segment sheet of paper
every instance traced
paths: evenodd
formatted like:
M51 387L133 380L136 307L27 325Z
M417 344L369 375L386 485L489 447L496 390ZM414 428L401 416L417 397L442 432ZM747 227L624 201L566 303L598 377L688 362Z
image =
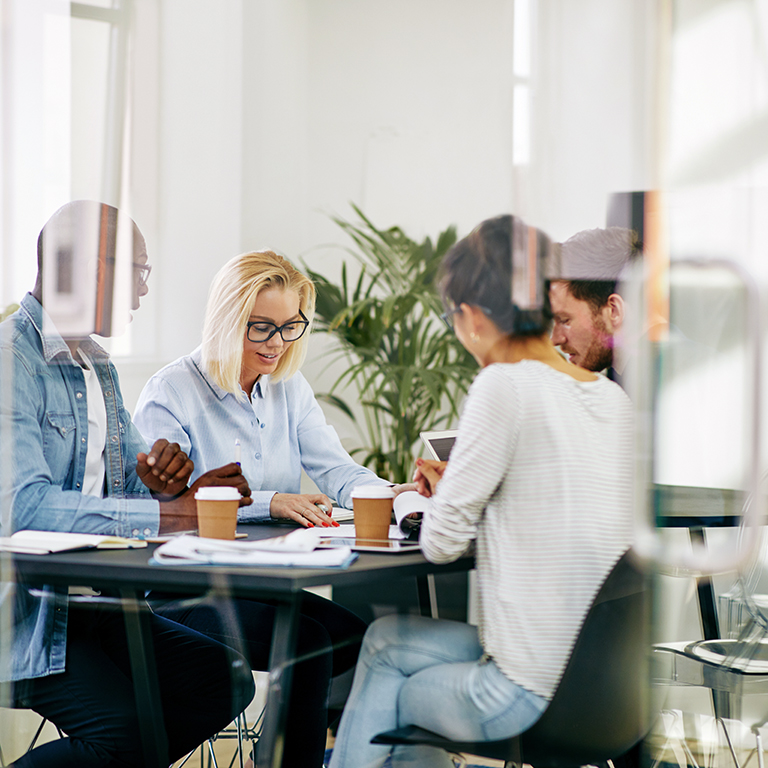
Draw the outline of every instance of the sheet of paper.
M399 527L405 517L412 514L416 514L421 515L430 508L431 500L422 496L417 491L405 491L397 495L394 500L393 507L396 521Z

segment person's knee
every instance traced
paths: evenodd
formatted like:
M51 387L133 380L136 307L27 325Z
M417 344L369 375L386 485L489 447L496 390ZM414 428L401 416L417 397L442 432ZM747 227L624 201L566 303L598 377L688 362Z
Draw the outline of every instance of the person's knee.
M370 625L363 639L363 654L374 655L384 650L388 647L402 643L419 631L418 625L423 623L422 617L405 614L391 614L378 619Z

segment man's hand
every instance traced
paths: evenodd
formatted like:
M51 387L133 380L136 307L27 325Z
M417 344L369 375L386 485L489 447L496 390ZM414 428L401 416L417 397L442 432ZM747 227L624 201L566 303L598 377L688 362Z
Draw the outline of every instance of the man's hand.
M185 488L194 468L194 464L182 450L177 443L170 443L163 438L155 442L148 454L142 452L137 455L137 475L153 493L171 496L178 494Z
M277 493L271 498L270 509L270 516L274 519L289 519L299 523L305 527L314 527L315 525L325 527L335 527L339 525L331 518L332 501L325 494L285 494ZM327 509L327 513L322 510L319 505L323 505Z
M423 496L428 498L433 495L444 473L448 463L444 461L428 460L420 458L415 461L417 466L412 480L415 482L417 491Z
M194 482L190 488L176 499L160 503L160 519L159 534L189 530L197 529L197 513L195 497L196 490L201 487L214 486L230 486L235 488L241 493L240 506L246 506L252 503L250 488L238 464L233 462L217 469L211 470L202 475Z

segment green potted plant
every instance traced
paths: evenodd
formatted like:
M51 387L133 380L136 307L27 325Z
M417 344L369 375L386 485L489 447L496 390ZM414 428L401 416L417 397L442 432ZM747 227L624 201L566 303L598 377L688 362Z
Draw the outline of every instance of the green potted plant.
M438 318L443 309L434 284L441 259L457 238L454 226L440 233L435 243L428 237L419 243L409 238L399 226L381 231L354 205L359 220L353 223L334 216L334 220L355 244L346 250L358 264L359 274L351 279L346 259L342 265L340 285L304 265L317 287L316 328L332 335L339 343L339 353L332 361L345 360L344 368L329 391L317 397L336 406L357 423L353 410L337 393L343 387L351 387L364 413L362 463L395 482L408 482L413 470L413 449L421 431L450 426L458 414L458 406L476 372L477 364Z

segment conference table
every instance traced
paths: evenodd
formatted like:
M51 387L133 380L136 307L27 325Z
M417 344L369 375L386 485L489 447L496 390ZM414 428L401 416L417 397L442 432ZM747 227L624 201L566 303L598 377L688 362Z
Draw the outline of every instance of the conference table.
M417 581L421 613L434 615L434 606L428 605L430 595L426 578L432 574L467 571L474 567L474 557L468 554L451 563L434 565L419 552L381 554L364 552L347 568L297 568L191 565L156 565L149 562L156 545L150 544L147 548L124 550L93 550L44 555L13 555L17 579L26 583L66 586L86 586L116 594L125 616L146 766L168 766L167 747L157 706L157 684L144 596L147 589L191 595L207 594L224 599L232 596L271 599L277 607L271 648L267 705L259 749L259 767L277 768L281 765L288 694L302 595L305 588L327 585L364 588L366 584L381 580L412 578ZM261 539L284 534L298 526L271 522L238 525L238 533L246 533L248 539Z

